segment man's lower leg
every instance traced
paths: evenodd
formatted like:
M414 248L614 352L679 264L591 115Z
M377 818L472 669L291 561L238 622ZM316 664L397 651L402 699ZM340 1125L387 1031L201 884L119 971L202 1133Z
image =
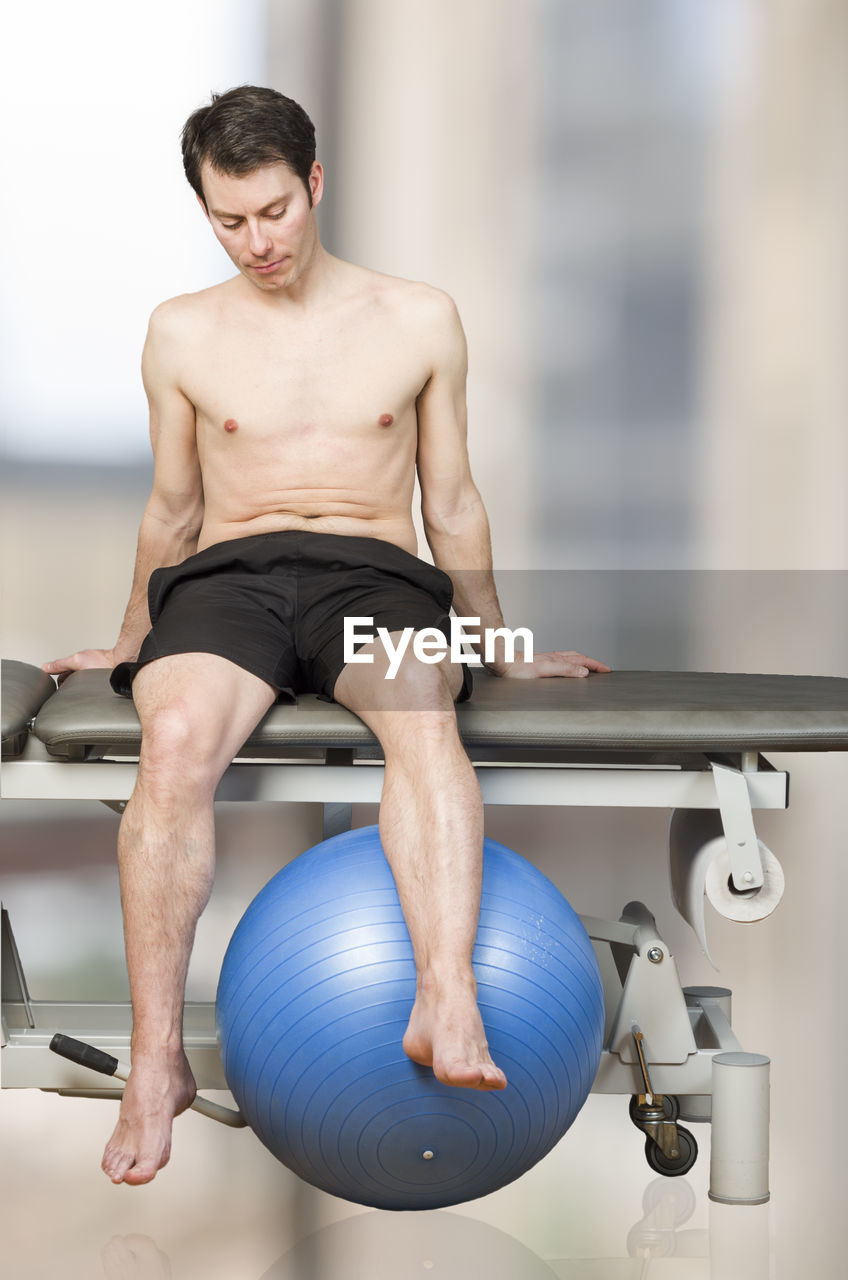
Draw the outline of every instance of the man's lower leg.
M169 1159L172 1121L194 1100L195 1084L182 1045L182 1019L186 974L198 919L209 897L214 863L211 799L204 809L176 820L157 812L142 788L138 788L124 815L119 842L119 853L127 960L133 1008L131 1071L123 1096L118 1123L104 1153L102 1168L113 1181L137 1184L149 1181Z
M149 1181L169 1159L172 1119L192 1103L196 1086L182 1045L182 1021L186 976L197 923L211 891L215 859L213 804L217 782L241 745L275 699L272 687L215 654L195 653L160 659L141 669L132 690L142 726L142 747L135 791L124 813L119 840L119 861L126 950L133 1014L130 1074L123 1096L118 1123L104 1153L103 1169L116 1182L140 1183Z
M506 1078L491 1060L476 999L476 984L471 963L479 914L483 837L482 804L475 774L451 727L429 725L425 723L416 725L414 747L409 741L401 751L387 752L386 778L381 805L380 824L382 842L394 874L414 949L417 972L417 994L404 1041L404 1050L414 1060L429 1066L443 1083L485 1089L504 1088Z
M404 1049L413 1060L431 1067L444 1083L487 1089L505 1087L505 1076L491 1059L477 1002L472 956L478 925L483 858L483 806L476 775L458 736L454 703L463 677L458 666L441 670L415 662L404 663L396 680L386 680L386 660L371 646L374 664L346 666L336 684L333 697L361 717L379 738L385 758L385 778L380 809L380 837L394 876L414 952L417 971L417 995L404 1039Z

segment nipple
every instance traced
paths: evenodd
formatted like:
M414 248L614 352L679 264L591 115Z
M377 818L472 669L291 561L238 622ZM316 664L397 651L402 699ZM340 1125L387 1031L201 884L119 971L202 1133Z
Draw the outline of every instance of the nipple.
M229 433L233 433L238 430L238 424L236 420L231 417L224 422L224 430Z
M392 425L394 421L393 415L389 413L383 413L379 419L379 426L388 427Z

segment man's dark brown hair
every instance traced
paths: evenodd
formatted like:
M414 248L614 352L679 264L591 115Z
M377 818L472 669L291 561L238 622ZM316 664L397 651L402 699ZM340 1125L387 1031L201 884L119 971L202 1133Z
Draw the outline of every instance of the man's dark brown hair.
M210 105L198 109L189 117L182 131L182 150L184 169L188 182L206 205L201 179L201 166L206 162L219 172L229 176L242 177L268 164L284 162L304 184L312 202L309 179L316 151L314 126L305 111L293 100L270 88L244 85L213 96Z

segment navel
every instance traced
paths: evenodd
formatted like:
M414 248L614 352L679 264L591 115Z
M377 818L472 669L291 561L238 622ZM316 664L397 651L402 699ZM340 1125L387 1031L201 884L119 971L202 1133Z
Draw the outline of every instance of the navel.
M232 418L228 418L224 423L224 430L229 433L233 433L238 430L238 422Z
M394 421L394 416L390 413L383 413L379 418L379 425L383 427L390 427Z

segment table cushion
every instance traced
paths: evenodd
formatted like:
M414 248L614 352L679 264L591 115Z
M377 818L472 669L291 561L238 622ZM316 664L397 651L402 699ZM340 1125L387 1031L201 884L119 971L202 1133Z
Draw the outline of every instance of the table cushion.
M460 733L466 744L499 748L573 749L588 752L690 752L764 750L848 750L848 679L835 677L693 672L615 671L582 679L507 680L476 671L473 699L457 708ZM76 673L40 708L34 731L52 755L69 758L108 754L137 755L141 735L133 703L112 693L105 669ZM358 718L339 705L305 694L293 705L275 704L248 740L243 752L263 754L287 748L374 747L374 737Z
M14 758L21 753L28 737L29 724L41 706L57 690L54 681L38 667L18 660L3 660L2 665L2 697L0 701L0 719L2 723L2 759Z

